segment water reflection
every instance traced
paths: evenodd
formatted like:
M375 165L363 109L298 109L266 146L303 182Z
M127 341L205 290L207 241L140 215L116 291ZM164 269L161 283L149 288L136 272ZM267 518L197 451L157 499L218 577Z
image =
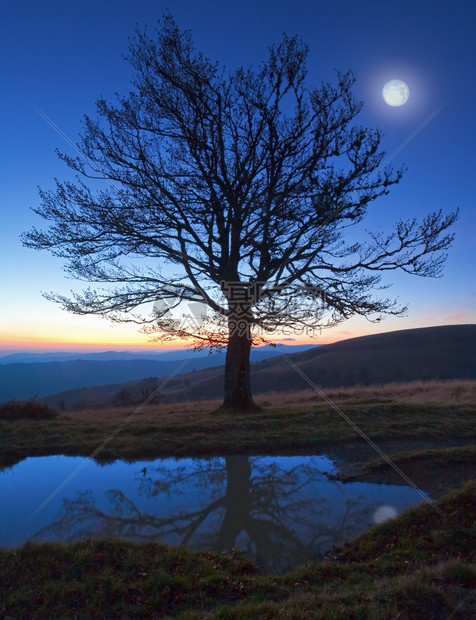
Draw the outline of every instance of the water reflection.
M413 490L403 487L356 483L347 485L329 480L322 473L333 469L332 463L323 457L252 457L235 455L224 458L167 460L144 463L125 464L120 462L104 467L94 464L74 496L67 487L64 491L61 510L48 518L45 524L34 533L33 539L69 542L91 536L113 536L136 540L158 540L175 545L185 545L197 550L213 549L220 551L238 547L252 554L267 572L283 572L308 560L320 557L325 549L362 531L372 524L373 515L388 504L397 512L422 499ZM113 488L98 484L102 472L110 473L115 466L120 466Z

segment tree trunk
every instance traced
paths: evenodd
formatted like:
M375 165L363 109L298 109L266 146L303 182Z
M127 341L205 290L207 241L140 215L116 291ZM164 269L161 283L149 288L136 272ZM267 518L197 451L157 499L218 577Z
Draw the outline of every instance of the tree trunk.
M232 409L246 411L259 411L261 408L254 403L251 391L250 362L251 340L250 326L248 321L241 314L239 322L230 317L229 322L229 337L226 355L225 365L224 398L222 409Z
M214 549L218 551L230 551L236 546L236 542L239 534L243 531L247 532L251 517L251 466L249 457L242 455L232 455L225 458L227 475L227 486L225 500L225 512L221 526L214 545Z

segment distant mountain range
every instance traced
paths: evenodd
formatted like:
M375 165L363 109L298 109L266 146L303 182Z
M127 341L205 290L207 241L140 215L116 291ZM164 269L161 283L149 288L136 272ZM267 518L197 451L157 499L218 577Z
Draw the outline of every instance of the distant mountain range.
M170 350L159 352L110 351L100 352L63 352L27 353L23 352L8 354L0 357L0 365L18 363L35 363L56 362L75 361L79 360L86 361L125 361L136 360L159 361L167 361L180 360L190 355L191 350L183 349L177 350ZM208 350L198 350L194 353L194 357L209 357ZM272 347L260 347L260 350L269 350L271 355L277 350ZM309 348L309 346L300 348L300 349Z
M301 352L292 352L292 347L276 351L277 355L252 363L252 382L254 394L305 389L310 386L293 365L314 383L323 388L356 385L367 385L420 380L451 379L476 379L476 325L457 325L397 331L350 339L332 344L309 348ZM60 401L67 410L112 405L130 397L130 402L138 402L171 373L143 374L140 381L130 380L126 382L114 381L107 385L98 385L53 394L40 400L56 407ZM199 369L198 359L184 366L180 375L172 378L161 392L161 398L165 402L221 398L223 390L223 365ZM111 366L111 373L118 372L117 367ZM194 372L185 372L194 367ZM106 362L87 362L97 364Z
M10 399L25 400L35 397L41 398L50 394L98 385L113 384L141 380L147 377L164 377L176 372L179 374L225 364L225 352L217 352L182 350L156 354L127 352L79 353L20 353L8 355L0 359L0 403ZM291 353L308 349L310 345L281 345L275 348L271 346L257 347L252 350L252 361L258 361L278 355L285 351Z

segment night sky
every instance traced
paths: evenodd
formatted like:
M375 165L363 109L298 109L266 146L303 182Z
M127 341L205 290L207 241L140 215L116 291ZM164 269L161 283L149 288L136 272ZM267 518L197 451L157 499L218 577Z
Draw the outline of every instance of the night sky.
M96 1L46 0L42 2L21 0L1 6L2 113L1 118L0 248L2 289L0 333L0 350L75 349L85 345L107 348L155 347L133 325L112 327L102 319L70 315L41 297L41 291L64 293L82 288L79 283L66 279L60 259L22 247L19 234L43 221L29 209L39 205L38 188L52 189L55 178L71 179L71 172L55 155L55 149L75 156L70 144L47 123L36 107L72 141L77 142L83 114L94 115L95 102L101 95L111 100L116 92L124 94L130 90L131 69L123 57L136 25L153 27L168 7L181 28L191 29L198 50L232 70L240 66L257 65L266 58L269 45L279 42L283 33L300 35L309 46L308 79L310 86L335 79L335 70L353 69L358 77L354 92L365 104L358 121L365 126L380 128L384 134L383 146L397 170L404 163L408 169L401 183L386 197L371 204L366 228L390 233L394 220L411 217L423 218L429 211L460 209L460 217L454 229L456 237L441 279L423 279L396 272L387 274L384 281L393 285L386 294L409 304L408 316L372 324L364 319L352 319L322 334L317 343L333 342L348 337L416 327L476 322L475 197L474 193L476 81L476 4L472 0L377 2L298 0L176 0ZM394 77L404 80L410 88L410 100L402 107L389 107L381 96L383 84Z

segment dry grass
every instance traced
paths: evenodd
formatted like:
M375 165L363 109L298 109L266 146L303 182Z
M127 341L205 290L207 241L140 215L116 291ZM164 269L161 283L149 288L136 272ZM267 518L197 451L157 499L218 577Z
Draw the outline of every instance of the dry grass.
M459 406L476 404L476 381L470 380L437 380L433 381L418 381L406 383L393 383L381 385L322 389L325 396L336 403L381 403L415 405ZM270 392L259 396L256 400L265 407L278 407L310 405L314 406L323 402L322 398L314 389L309 389L297 392L289 393Z
M221 404L220 400L205 400L201 401L172 403L164 404L156 404L145 406L137 405L99 409L90 409L64 413L63 417L87 423L96 423L100 417L101 423L106 423L116 424L119 420L127 418L130 416L136 417L140 417L141 422L156 422L160 420L161 425L167 424L169 421L175 424L185 423L202 415L206 415L218 409Z
M438 406L446 407L476 405L476 381L468 380L447 380L443 381L418 381L407 383L394 383L383 385L323 389L325 396L337 404L372 404L383 403L388 404ZM221 404L221 400L201 400L201 401L160 404L151 405L143 408L139 405L124 407L86 410L64 413L66 417L87 422L97 422L99 415L102 421L114 423L122 417L126 417L134 413L141 417L141 421L155 421L159 418L162 424L173 419L175 423L185 422L201 415L205 415L218 409ZM255 401L266 409L298 408L304 410L320 405L326 404L321 395L312 389L293 392L270 392L256 396Z
M359 466L376 456L351 426L316 392L309 390L295 393L269 394L255 400L265 408L262 412L240 413L218 411L220 401L215 400L70 412L58 416L53 420L0 420L0 466L9 466L28 456L56 454L87 455L102 446L97 458L107 462L119 458L129 459L236 454L296 454L329 453L344 462L358 461ZM363 432L393 453L412 450L444 449L472 445L475 441L474 420L476 381L443 381L328 390L325 395L339 406Z

